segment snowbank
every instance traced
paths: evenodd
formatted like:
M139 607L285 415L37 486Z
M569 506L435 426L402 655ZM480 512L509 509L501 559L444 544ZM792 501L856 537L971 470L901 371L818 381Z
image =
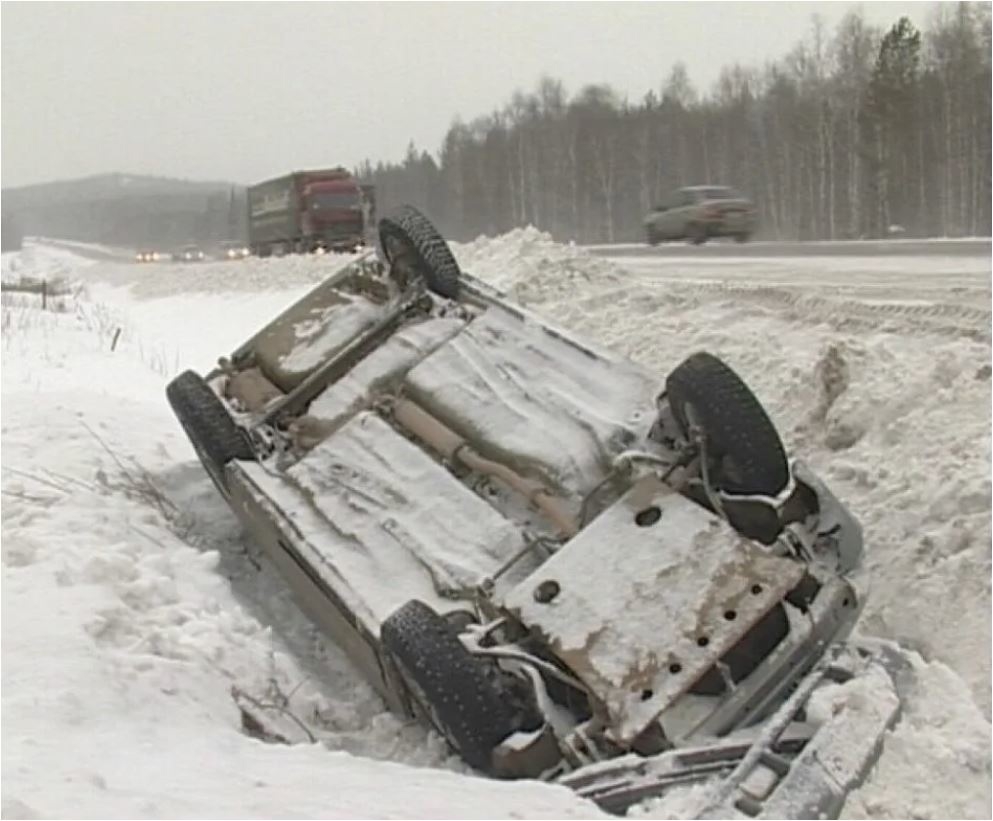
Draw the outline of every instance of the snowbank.
M549 234L528 225L495 238L482 236L467 244L451 243L452 250L462 268L508 294L512 299L527 305L565 298L579 290L586 291L621 281L624 277L624 271L613 263L573 244L565 245L554 242Z
M194 294L224 294L281 290L298 286L311 286L325 279L355 259L355 254L327 254L323 255L290 255L283 257L254 258L232 261L208 261L187 263L164 262L140 264L130 262L101 264L83 275L84 281L115 285L129 289L132 297L145 299Z
M94 260L84 258L70 251L39 243L27 242L21 251L4 253L0 259L0 277L4 283L17 282L23 279L42 280L71 283L78 279L80 273L86 268L94 264Z

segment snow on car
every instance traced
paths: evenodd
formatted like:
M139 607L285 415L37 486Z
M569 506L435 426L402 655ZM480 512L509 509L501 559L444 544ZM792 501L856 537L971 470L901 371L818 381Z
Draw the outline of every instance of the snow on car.
M168 400L217 488L286 579L310 617L340 645L395 712L424 717L472 767L494 776L541 778L570 786L612 812L694 780L722 777L703 813L782 817L835 814L878 756L881 739L900 711L892 674L905 668L897 654L847 640L865 600L861 526L808 465L787 458L778 433L756 397L726 363L704 351L675 364L663 386L645 369L556 328L463 271L423 214L408 206L379 224L383 261L366 254L319 285L202 376L188 370L168 385ZM854 681L874 698L839 698L830 711L813 709L823 691Z

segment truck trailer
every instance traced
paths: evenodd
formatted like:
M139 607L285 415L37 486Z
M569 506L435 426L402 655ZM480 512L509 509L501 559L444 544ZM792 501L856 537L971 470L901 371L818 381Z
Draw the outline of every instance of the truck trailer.
M308 253L318 251L353 251L367 244L367 234L375 219L374 186L362 184L343 167L322 170L300 171L251 186L248 190L248 214L249 242L252 252L260 256L267 256L273 253Z

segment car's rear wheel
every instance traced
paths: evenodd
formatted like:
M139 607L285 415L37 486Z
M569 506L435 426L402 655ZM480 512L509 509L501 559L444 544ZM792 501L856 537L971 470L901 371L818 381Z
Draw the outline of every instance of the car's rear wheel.
M409 205L405 205L379 221L379 236L382 249L388 265L404 265L411 273L423 279L429 290L441 296L454 299L459 296L461 271L447 244L434 226L419 210Z
M690 242L695 245L700 245L706 242L708 237L706 227L699 223L691 223L687 229L687 235Z
M743 243L747 242L750 238L750 234L746 232L736 233L734 237L735 242L739 243Z
M520 728L520 721L513 707L511 693L502 686L499 671L473 656L459 638L453 625L421 601L412 599L385 619L380 632L383 646L393 658L413 697L438 730L469 765L485 773L493 773L493 752L505 738Z
M235 423L219 398L201 376L192 370L188 370L173 380L167 387L166 392L168 401L209 475L222 493L227 493L223 469L232 460L250 460L255 457L245 430Z
M694 424L702 431L707 452L708 475L713 488L726 494L723 506L732 525L746 536L768 543L773 542L782 529L776 511L766 503L748 500L734 500L734 495L776 497L787 487L790 474L786 454L777 430L760 402L742 379L720 359L706 352L699 352L689 357L670 373L666 381L666 393L674 419L685 437L689 440ZM710 506L704 497L697 500Z
M651 228L646 229L646 238L647 242L650 246L654 246L658 245L661 241L660 236Z

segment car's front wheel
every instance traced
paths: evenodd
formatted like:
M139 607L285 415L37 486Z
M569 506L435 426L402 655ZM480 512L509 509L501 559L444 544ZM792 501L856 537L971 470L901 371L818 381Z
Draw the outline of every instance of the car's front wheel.
M233 460L250 460L255 457L244 429L235 423L219 398L201 376L192 370L188 370L173 380L167 387L166 392L168 401L209 475L222 493L226 493L224 467Z

